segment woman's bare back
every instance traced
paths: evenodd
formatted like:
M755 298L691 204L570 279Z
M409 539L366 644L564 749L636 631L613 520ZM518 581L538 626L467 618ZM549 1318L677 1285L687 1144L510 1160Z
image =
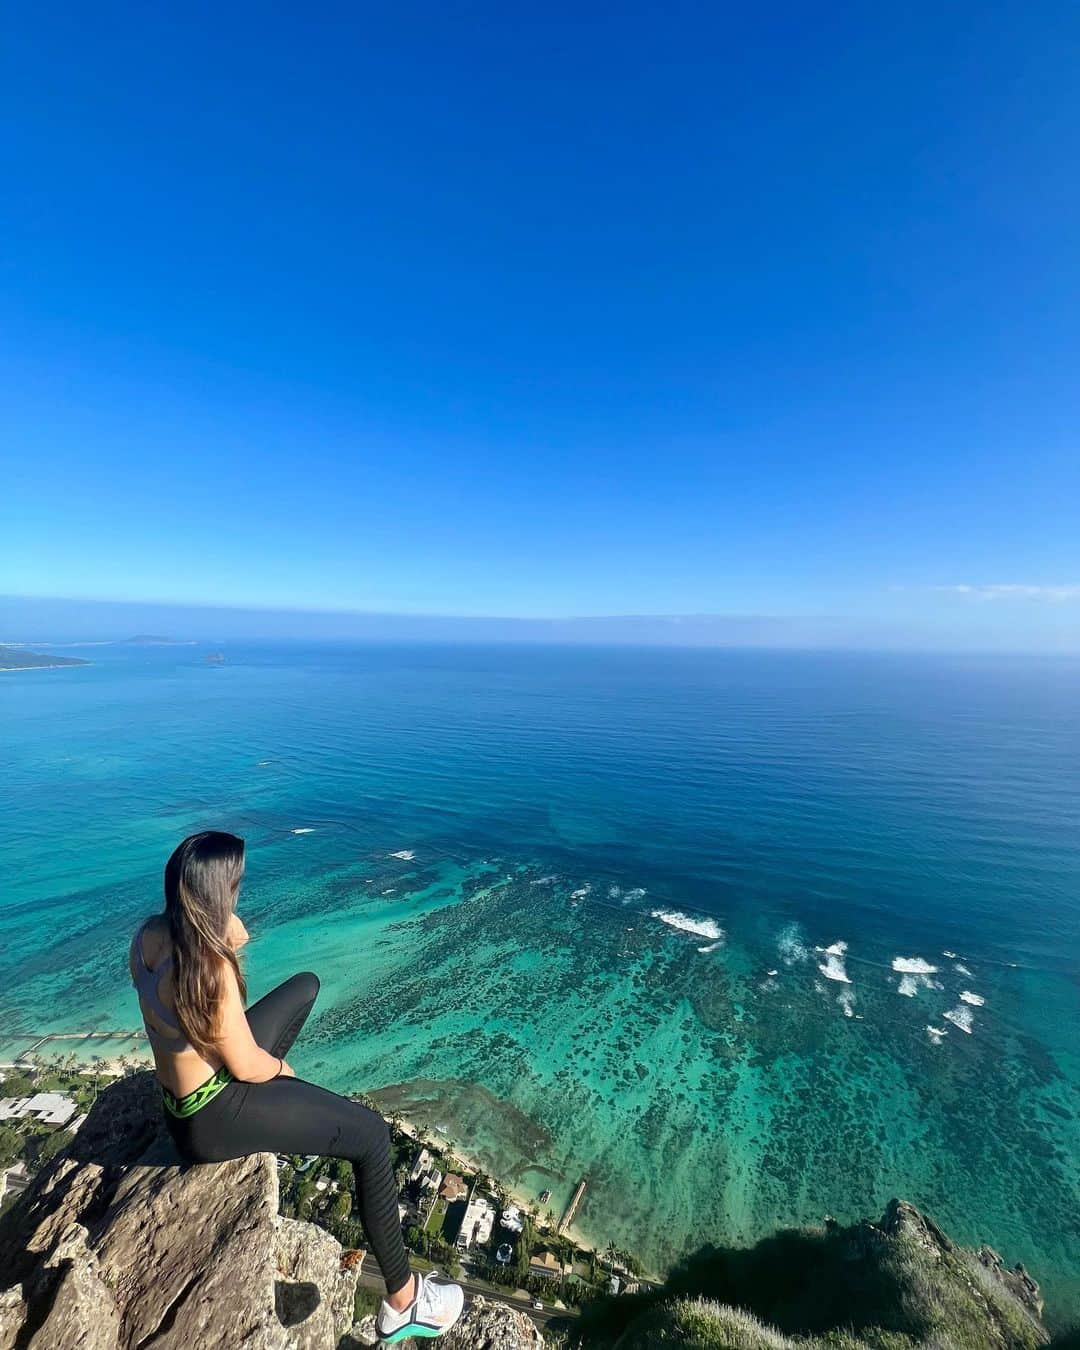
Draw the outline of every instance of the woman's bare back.
M139 995L139 1005L147 1031L158 1078L176 1097L182 1097L195 1090L221 1067L221 1059L206 1059L188 1043L177 1018L173 993L172 940L162 916L155 916L141 925L132 948L129 965L131 976ZM154 1000L139 989L140 957L144 968L155 981L154 988L165 1017L154 1006Z

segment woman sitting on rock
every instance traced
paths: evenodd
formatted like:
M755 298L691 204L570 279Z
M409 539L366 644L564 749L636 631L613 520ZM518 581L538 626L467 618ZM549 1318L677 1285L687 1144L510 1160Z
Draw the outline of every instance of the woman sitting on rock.
M461 1315L464 1297L460 1286L410 1272L398 1215L398 1195L391 1166L388 1129L382 1117L366 1107L296 1077L284 1058L314 1005L320 984L314 973L297 974L244 1011L246 987L236 953L249 936L234 910L244 868L244 842L229 833L206 831L185 839L168 860L164 875L165 912L142 923L131 944L130 967L162 1089L167 1127L183 1159L195 1162L218 1162L263 1151L338 1157L352 1162L358 1214L388 1289L376 1320L382 1342L442 1335Z

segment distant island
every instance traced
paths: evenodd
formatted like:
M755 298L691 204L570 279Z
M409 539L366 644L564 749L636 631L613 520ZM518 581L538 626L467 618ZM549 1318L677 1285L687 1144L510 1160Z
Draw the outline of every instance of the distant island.
M50 654L37 653L15 647L0 645L0 671L7 671L36 668L49 668L65 666L83 666L91 663L79 658L64 657Z

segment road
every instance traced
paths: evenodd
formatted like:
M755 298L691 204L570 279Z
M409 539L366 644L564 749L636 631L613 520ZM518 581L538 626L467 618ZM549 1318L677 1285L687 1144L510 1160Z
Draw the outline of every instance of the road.
M549 1320L578 1315L575 1308L555 1309L545 1307L543 1311L534 1309L528 1301L495 1291L490 1286L469 1280L466 1275L457 1280L469 1297L481 1296L487 1301L501 1303L529 1317L541 1331ZM373 1262L366 1261L357 1282L381 1294L386 1292L381 1274Z

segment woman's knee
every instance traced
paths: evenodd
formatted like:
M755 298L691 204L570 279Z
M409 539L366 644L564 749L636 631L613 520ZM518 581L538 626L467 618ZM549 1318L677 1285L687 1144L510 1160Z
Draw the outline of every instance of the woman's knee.
M320 982L317 976L311 972L301 972L291 977L287 983L290 990L294 991L299 999L306 1003L313 1003L317 997L320 990Z
M386 1121L381 1114L363 1105L357 1104L358 1120L367 1147L366 1152L389 1155L390 1151L390 1132Z

